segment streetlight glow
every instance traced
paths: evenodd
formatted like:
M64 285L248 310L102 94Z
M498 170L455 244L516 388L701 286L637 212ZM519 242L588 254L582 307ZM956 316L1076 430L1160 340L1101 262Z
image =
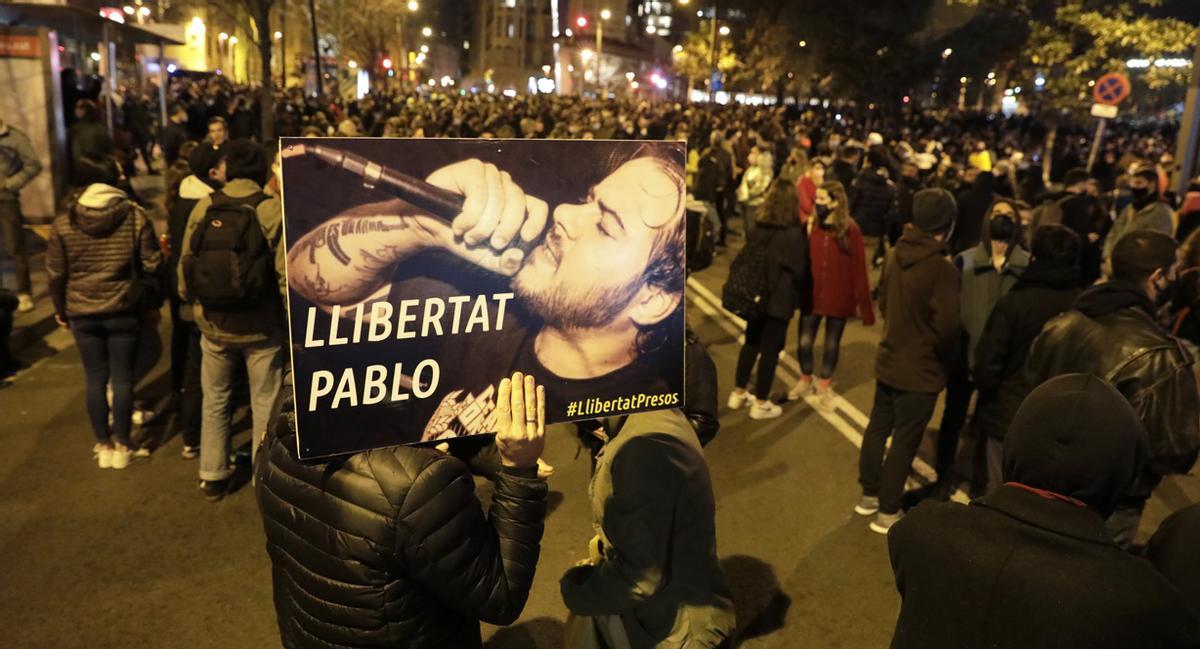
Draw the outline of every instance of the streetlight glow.
M429 46L427 45L421 45L419 49L421 53L428 53L429 51Z
M354 69L357 68L357 62L352 59L348 61L347 65L350 69Z
M654 34L658 31L655 25L649 24L651 25L647 25L645 29L648 34Z
M382 61L383 68L390 70L393 65L392 58L384 58Z
M588 21L586 17L581 15L576 19L576 24L581 30L587 27Z
M127 5L123 7L124 12L129 15L134 15L135 11L134 7Z
M415 0L410 0L407 4L407 9L411 12L415 12L419 10L419 3Z
M218 37L220 41L224 41L228 40L229 36L226 32L222 32L220 33L219 33Z
M633 82L635 78L635 73L631 71L625 73L628 82Z
M967 81L967 77L963 76L961 77L960 78L960 82L961 84L965 84Z
M807 42L804 40L802 40L798 42L799 47L804 48L807 46Z
M728 36L730 33L730 28L727 26L722 25L719 29L719 31L720 35L724 36Z
M943 50L942 55L944 59L949 57L952 53L953 52L952 48L947 48Z
M229 42L231 45L235 45L238 43L238 39L236 36L232 36L231 38L230 36Z
M144 6L137 11L143 17L149 16L151 12L149 8Z
M432 31L431 27L427 26L423 28L421 33L424 37L428 37L432 36Z
M277 40L281 39L283 35L282 36L282 32L278 31L275 31L273 35L274 39Z
M678 44L672 48L672 51L676 54L682 53L683 51L683 46Z
M611 11L607 9L603 9L600 13L601 20L607 20L611 18Z
M587 49L583 49L580 53L581 58L585 64L589 61L594 54L593 50Z

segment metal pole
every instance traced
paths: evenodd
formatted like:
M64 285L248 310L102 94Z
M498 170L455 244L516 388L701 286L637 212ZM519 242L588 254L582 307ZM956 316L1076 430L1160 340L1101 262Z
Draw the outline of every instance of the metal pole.
M710 42L710 77L708 86L709 92L709 103L715 102L715 79L718 69L717 43L718 35L718 2L714 0Z
M324 94L322 74L321 54L319 48L316 10L315 5L315 0L309 0L309 4L311 23L312 39L312 43L315 61L315 77L316 93L319 98Z
M104 20L102 27L102 37L104 41L105 53L104 59L107 90L105 94L106 118L106 126L111 137L114 132L113 100L112 95L116 88L115 75L114 45L111 41L111 34L109 28L109 20Z
M1092 170L1105 130L1107 119L1101 118L1097 127L1087 162L1087 169L1089 172Z
M160 119L161 127L165 128L168 121L168 113L165 88L167 83L165 53L165 49L164 42L160 39L158 43L159 61L158 83L159 87Z
M599 99L602 91L602 86L600 78L601 62L603 39L603 34L604 18L597 12L596 48L596 76L595 78L597 90L597 96Z
M1178 166L1177 193L1181 197L1185 195L1190 180L1197 175L1198 159L1200 155L1200 56L1200 37L1193 58L1192 75L1186 94L1185 111L1177 137L1175 162Z
M287 87L287 69L286 46L287 35L286 18L286 9L287 3L285 2L280 4L280 31L281 35L280 42L280 87L285 91Z

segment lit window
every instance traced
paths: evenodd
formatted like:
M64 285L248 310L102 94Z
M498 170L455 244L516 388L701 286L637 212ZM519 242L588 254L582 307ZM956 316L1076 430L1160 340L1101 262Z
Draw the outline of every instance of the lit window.
M507 27L507 34L509 38L514 38L515 34L515 25L510 22Z

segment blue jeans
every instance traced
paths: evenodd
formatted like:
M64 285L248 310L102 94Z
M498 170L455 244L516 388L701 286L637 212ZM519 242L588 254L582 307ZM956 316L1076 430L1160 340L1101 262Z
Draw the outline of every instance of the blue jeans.
M199 479L207 481L223 480L232 476L233 470L228 461L230 449L233 381L238 365L244 364L247 371L252 419L252 452L256 452L258 444L266 432L271 409L282 383L283 349L281 342L272 341L257 343L235 344L219 343L201 335L200 345L201 357L202 408Z
M140 323L138 317L128 316L88 316L72 318L70 322L72 331L81 354L86 383L86 406L92 430L98 442L107 444L113 440L127 447L133 448L130 438L133 391L133 378ZM112 428L108 427L109 405L106 396L106 387L111 383L113 392L112 407Z

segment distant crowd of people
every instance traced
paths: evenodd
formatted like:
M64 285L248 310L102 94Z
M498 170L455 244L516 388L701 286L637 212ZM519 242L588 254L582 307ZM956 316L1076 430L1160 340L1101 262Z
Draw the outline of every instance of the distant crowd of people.
M818 105L749 107L547 96L375 94L356 101L313 99L294 89L275 92L275 135L686 140L688 209L711 227L714 250L733 256L721 299L746 325L726 412L745 408L754 421L780 417L793 401L830 413L840 407L836 380L842 337L853 320L883 323L874 363L875 395L859 458L857 513L887 540L902 604L893 647L958 647L968 639L995 647L1194 647L1200 644L1200 505L1173 514L1143 549L1134 545L1145 504L1164 477L1189 472L1200 454L1200 397L1194 372L1200 322L1200 178L1185 196L1174 196L1168 133L1118 130L1089 171L1083 142L1064 127L1057 147L1045 151L1046 132L1033 120L915 109L898 116ZM452 441L443 448L389 447L316 462L298 460L288 364L281 188L276 143L261 141L261 111L250 90L214 79L174 82L167 124L154 124L144 96L123 96L116 139L103 124L99 102L80 97L71 109L71 198L50 229L45 263L55 319L73 334L82 358L87 412L99 468L122 469L157 450L134 426L172 409L184 459L198 458L198 489L211 502L235 491L240 464L251 463L273 571L279 630L285 647L480 647L479 621L508 625L520 617L535 574L547 505L543 387L519 372L498 383L495 442ZM690 333L685 407L588 423L578 433L595 460L588 493L594 518L589 557L561 577L568 647L733 647L737 642L733 602L716 553L715 496L702 449L719 426L716 365ZM41 171L26 137L0 121L0 231L10 255L24 260L17 192ZM170 317L170 398L165 408L139 408L136 387L149 370L164 308ZM939 399L944 403L935 452L936 482L915 493L905 488ZM795 318L800 379L777 392L775 370ZM0 341L14 311L33 307L27 264L19 259L16 304L0 303ZM132 192L131 175L162 173L166 202L153 205ZM234 409L248 401L251 416L248 458L235 451ZM486 514L474 489L473 474L495 484ZM972 499L968 507L949 500L960 488Z

